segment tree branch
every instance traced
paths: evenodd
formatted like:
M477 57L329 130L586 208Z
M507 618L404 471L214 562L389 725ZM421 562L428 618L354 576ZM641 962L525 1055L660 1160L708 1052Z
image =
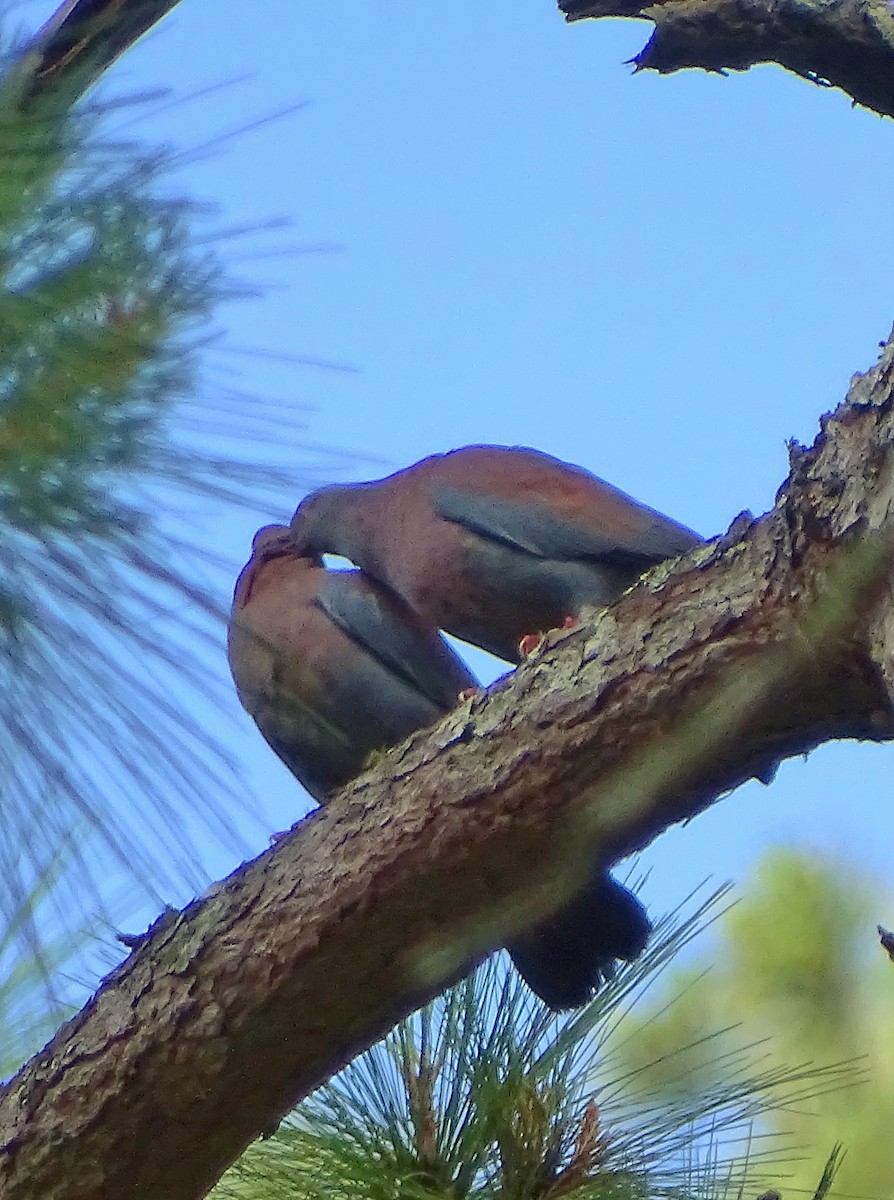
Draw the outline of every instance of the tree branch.
M594 853L612 862L754 775L768 780L779 761L831 738L890 739L894 733L894 623L889 550L894 500L894 340L875 369L854 381L847 402L826 418L813 449L792 448L792 471L771 512L758 521L740 517L727 536L653 573L612 608L576 630L556 635L513 675L393 752L287 837L180 913L164 917L90 1002L0 1094L0 1192L6 1200L82 1200L138 1194L142 1200L192 1200L203 1193L252 1138L269 1129L295 1102L505 938L541 904L556 903ZM532 901L531 885L553 866L558 876Z
M882 115L894 116L894 12L888 0L657 0L557 0L568 21L615 16L642 18L654 22L654 32L644 49L632 60L638 69L651 69L663 73L696 67L713 72L744 70L761 63L776 63L814 83L840 88L857 103Z
M36 34L13 68L14 85L18 91L20 106L24 109L40 98L68 89L65 102L70 103L93 85L108 68L152 27L172 10L181 0L64 0L55 13Z

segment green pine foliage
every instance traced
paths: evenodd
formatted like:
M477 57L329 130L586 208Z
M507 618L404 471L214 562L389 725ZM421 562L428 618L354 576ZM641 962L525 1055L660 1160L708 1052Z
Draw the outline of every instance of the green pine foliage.
M555 1016L534 998L499 955L412 1017L300 1105L273 1139L252 1146L214 1191L215 1200L416 1200L544 1200L572 1195L583 1200L727 1200L756 1195L786 1169L784 1139L767 1139L761 1130L767 1111L795 1106L850 1079L850 1068L750 1068L744 1053L727 1056L711 1089L670 1098L655 1088L647 1072L625 1066L625 1010L699 928L723 894L716 895L686 921L662 922L645 957L622 970L583 1011Z
M884 915L884 905L869 880L854 868L801 850L775 849L766 855L742 899L721 919L716 947L689 967L674 972L654 1005L630 1015L625 1054L629 1069L647 1076L658 1093L677 1100L715 1085L718 1075L717 1050L692 1036L694 1030L726 1026L718 1045L727 1053L749 1041L748 1061L774 1068L785 1062L803 1061L821 1065L850 1060L857 1069L850 1087L818 1093L806 1104L765 1115L766 1128L788 1134L802 1150L803 1161L793 1167L790 1185L795 1195L811 1195L828 1147L841 1144L845 1150L830 1196L888 1197L894 1177L894 1144L888 1134L894 1120L894 1065L890 1032L894 1027L894 988L890 964L878 944L875 925Z
M44 936L38 946L33 942L34 918L51 900L70 853L68 847L60 846L48 855L47 863L13 919L0 927L0 1081L9 1078L30 1055L36 1053L50 1038L71 1010L54 992L52 980L70 968L74 960L91 942L93 933L86 922L74 932L70 929L51 937Z
M0 86L0 551L0 790L6 837L0 853L0 917L12 922L41 872L48 848L77 836L61 907L97 902L93 887L111 872L125 870L156 897L202 884L195 838L224 837L238 847L229 816L245 798L212 711L223 694L222 624L235 571L204 548L201 522L221 528L233 506L248 504L265 515L293 506L301 478L268 465L293 437L298 452L299 413L221 388L211 392L204 373L213 307L243 290L229 282L202 209L171 194L166 178L169 156L110 132L121 111L55 94L19 111L15 66Z

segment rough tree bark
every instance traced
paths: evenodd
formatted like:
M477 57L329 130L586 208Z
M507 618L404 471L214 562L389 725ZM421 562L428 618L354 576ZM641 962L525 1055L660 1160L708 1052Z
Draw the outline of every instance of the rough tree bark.
M894 616L888 555L894 524L894 338L874 369L855 380L846 403L827 419L813 448L792 450L792 469L772 512L759 520L740 518L726 537L655 573L593 622L554 638L514 675L397 750L266 853L184 910L163 917L83 1009L0 1093L0 1194L6 1200L194 1199L202 1195L249 1141L267 1129L302 1096L503 940L545 900L529 894L532 875L549 873L549 858L568 890L586 850L609 862L645 844L669 824L698 812L752 775L769 780L778 761L832 738L890 739L894 734ZM829 79L881 113L894 111L889 8L872 2L790 6L782 1L682 0L648 8L623 0L603 5L565 1L568 16L633 14L658 21L647 65L666 71L685 65L741 67L771 58L801 73ZM859 71L852 70L854 47L862 46Z
M655 30L644 49L632 60L637 68L669 73L686 68L700 68L713 72L744 70L759 64L776 63L817 84L840 88L857 103L885 116L894 116L894 12L888 0L655 0L558 0L559 7L570 22L588 18L627 17L653 21Z
M8 73L5 81L17 89L20 105L25 109L34 102L57 93L63 103L71 104L85 91L127 50L176 6L181 0L65 0L38 32Z
M182 912L164 917L89 1003L0 1095L0 1192L6 1200L141 1196L141 1200L200 1197L238 1152L322 1080L504 939L518 915L513 900L544 867L544 848L559 856L586 840L608 862L642 845L671 823L695 814L750 776L770 777L777 762L832 738L888 739L894 735L894 614L888 553L894 508L894 338L876 368L855 380L846 403L827 418L812 450L792 450L792 470L772 511L758 521L740 517L729 535L652 575L590 624L554 637L512 676L392 753L281 842Z

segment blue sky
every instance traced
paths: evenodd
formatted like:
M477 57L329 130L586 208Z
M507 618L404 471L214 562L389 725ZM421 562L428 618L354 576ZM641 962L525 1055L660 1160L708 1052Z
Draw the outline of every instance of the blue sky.
M295 470L295 491L269 519L285 519L303 491L311 446L329 446L355 456L331 466L339 477L374 477L437 451L476 441L530 444L586 467L708 536L723 531L740 510L766 511L787 471L786 440L813 441L819 415L842 399L852 372L870 367L894 317L888 244L894 188L894 128L843 98L766 66L738 77L633 75L625 63L649 36L647 24L619 21L565 25L548 0L439 5L409 3L183 0L179 9L113 70L107 93L169 86L181 98L218 84L228 85L140 118L132 132L187 149L300 102L308 103L184 164L171 186L217 203L224 226L287 215L291 228L253 240L255 250L324 247L320 253L247 257L234 268L267 289L258 299L229 304L219 314L231 345L272 353L218 357L247 389L307 406L305 437L280 448ZM651 872L644 895L657 912L672 906L707 875L746 883L754 862L770 844L808 845L884 873L891 855L891 748L837 744L785 765L771 787L749 784L688 826L661 837L641 858ZM268 751L234 702L235 742L273 829L287 827L307 806L299 788ZM209 513L208 535L236 564L245 558L255 521L216 523ZM276 359L278 353L321 359L350 369L304 367ZM16 13L34 27L52 8L29 0ZM209 849L208 871L222 875L236 861Z

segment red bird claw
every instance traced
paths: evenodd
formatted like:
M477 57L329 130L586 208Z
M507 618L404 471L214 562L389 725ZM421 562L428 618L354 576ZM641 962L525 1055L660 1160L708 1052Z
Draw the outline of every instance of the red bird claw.
M541 647L545 639L543 633L531 633L523 636L518 643L518 649L520 656L524 658L528 657Z
M458 694L458 698L461 703L471 699L482 691L481 687L472 686L462 689Z
M564 619L560 628L567 630L573 629L580 625L580 618L573 615L567 615Z

